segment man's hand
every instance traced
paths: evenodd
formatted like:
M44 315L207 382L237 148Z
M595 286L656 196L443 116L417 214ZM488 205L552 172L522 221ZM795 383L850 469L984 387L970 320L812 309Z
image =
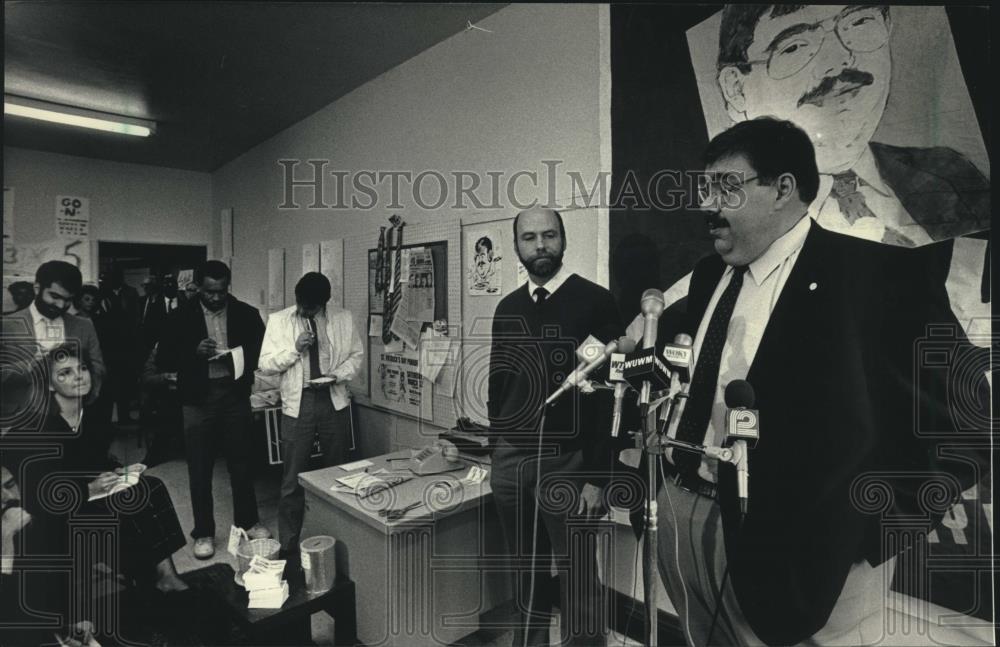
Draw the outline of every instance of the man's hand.
M576 514L584 516L590 519L596 519L602 517L606 511L603 498L603 489L589 483L583 485L580 495L580 502Z
M210 338L206 338L200 342L196 349L196 355L201 358L207 359L213 356L217 353L217 344L215 340Z
M92 481L88 483L88 492L90 497L93 497L105 494L113 487L120 482L120 477L116 474L112 472L104 472Z
M93 624L89 621L84 621L74 624L70 629L70 635L65 639L59 638L60 644L69 647L100 647L94 636L94 629Z
M295 348L300 353L304 352L314 343L315 339L314 335L309 331L305 331L299 334L295 342Z

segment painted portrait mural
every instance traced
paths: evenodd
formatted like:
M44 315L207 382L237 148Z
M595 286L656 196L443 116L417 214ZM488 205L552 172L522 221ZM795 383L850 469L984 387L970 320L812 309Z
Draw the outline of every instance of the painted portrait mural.
M986 358L968 379L985 384L990 361L985 348L994 347L990 305L990 194L989 119L987 11L982 9L906 6L782 5L695 5L680 7L619 6L611 8L612 118L611 284L624 315L638 312L638 294L646 287L662 287L668 304L682 307L694 261L712 251L703 216L691 207L668 210L613 201L632 177L642 187L662 169L698 171L707 140L738 122L766 115L793 121L809 134L817 153L821 188L808 214L826 229L888 245L925 248L932 275L945 283L956 317ZM893 587L922 608L913 613L936 616L944 623L962 621L949 610L992 621L992 495L988 473L979 485L967 491L923 545L898 561ZM631 331L642 330L637 319Z
M793 121L811 135L821 176L820 194L809 213L826 229L886 244L911 247L947 240L954 241L946 280L953 309L969 334L982 344L989 335L988 259L985 232L990 228L989 160L959 63L944 7L801 5L731 5L688 31L688 42L709 138L738 121L769 115Z

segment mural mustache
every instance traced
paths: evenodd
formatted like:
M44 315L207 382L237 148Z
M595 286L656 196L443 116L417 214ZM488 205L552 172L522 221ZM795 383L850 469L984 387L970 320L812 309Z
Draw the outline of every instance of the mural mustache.
M807 103L822 107L827 98L870 85L874 82L874 77L870 73L851 68L846 68L837 76L826 77L813 89L804 94L797 102L797 108Z

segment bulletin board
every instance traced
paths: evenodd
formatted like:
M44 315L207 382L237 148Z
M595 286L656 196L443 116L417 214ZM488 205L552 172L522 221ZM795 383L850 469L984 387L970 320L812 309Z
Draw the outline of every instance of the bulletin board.
M416 376L406 375L402 389L397 383L384 394L379 367L385 363L382 356L385 349L381 336L381 324L373 326L372 317L382 315L382 295L374 295L371 285L372 266L378 235L377 228L368 234L344 238L344 305L354 316L356 328L365 336L366 359L359 373L351 383L351 390L359 404L405 416L443 428L451 428L457 419L455 397L460 390L457 373L460 367L458 357L461 341L460 223L457 218L443 218L432 223L404 226L403 250L429 250L433 263L434 320L447 322L445 339L426 347L441 348L443 344L450 347L451 355L434 382L423 379L419 386L411 382ZM409 398L411 385L419 389L421 406L415 406L409 401L396 401L402 390ZM416 371L419 355L410 354L412 363L404 367L408 373ZM398 380L398 370L392 375Z

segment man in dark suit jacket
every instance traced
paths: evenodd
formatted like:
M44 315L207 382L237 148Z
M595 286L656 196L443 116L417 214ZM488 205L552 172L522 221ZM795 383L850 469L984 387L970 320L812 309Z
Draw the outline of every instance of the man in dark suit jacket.
M717 254L696 265L689 290L687 332L693 336L695 361L687 403L671 436L716 447L725 440L725 388L731 380L746 379L754 389L761 424L760 443L749 452L750 496L745 518L741 513L735 469L672 450L662 461L667 480L660 492L659 572L692 642L724 644L826 642L868 643L881 637L886 591L899 547L885 517L904 518L925 533L964 489L982 477L983 455L972 451L964 458L943 458L938 442L988 443L988 416L977 410L981 394L948 394L944 371L928 369L920 354L924 341L945 341L952 359L969 346L951 311L942 284L927 271L926 251L894 248L825 231L805 215L819 184L813 149L807 135L789 122L763 118L741 123L712 140L705 157L714 180L702 199Z
M213 510L212 481L215 436L221 435L232 487L235 525L245 529L252 539L270 537L270 532L260 525L250 463L251 443L247 441L251 419L249 397L262 345L265 327L258 310L229 295L230 269L221 261L208 261L195 270L195 282L199 287L199 297L171 314L157 349L156 364L162 372L176 372L179 396L182 404L190 487L195 526L191 534L195 541L195 557L206 559L214 554L215 523ZM234 357L235 353L243 353L242 373L237 375ZM234 352L218 356L229 348Z
M5 427L25 427L31 418L41 423L40 405L47 400L47 387L43 384L39 393L39 381L31 378L31 372L41 365L34 361L47 351L65 342L78 344L83 358L91 371L92 389L88 402L96 398L106 373L105 362L94 326L89 319L68 314L67 310L82 286L82 277L78 268L64 261L49 261L41 265L36 273L34 288L36 295L30 306L14 313L5 315L2 319L3 371L3 423Z

